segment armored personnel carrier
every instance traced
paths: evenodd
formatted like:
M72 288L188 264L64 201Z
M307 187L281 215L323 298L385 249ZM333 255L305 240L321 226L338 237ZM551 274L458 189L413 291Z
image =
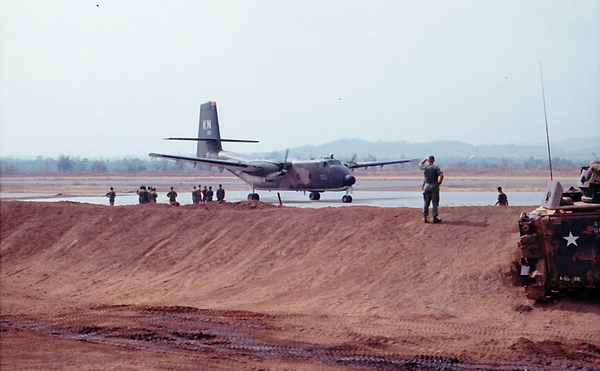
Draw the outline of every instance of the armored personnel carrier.
M520 239L518 245L522 253L521 264L521 282L525 286L528 298L536 300L545 300L565 290L578 289L587 289L600 290L600 162L592 161L589 166L582 167L577 188L571 187L565 192L560 182L551 182L548 186L541 206L527 214L523 213L519 220Z

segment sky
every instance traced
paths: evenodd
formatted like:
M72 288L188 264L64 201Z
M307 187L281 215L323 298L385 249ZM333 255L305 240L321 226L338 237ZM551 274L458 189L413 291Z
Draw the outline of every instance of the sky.
M164 137L196 137L200 103L217 101L222 138L260 140L259 144L226 143L226 149L242 153L275 151L311 144L318 145L345 138L420 143L451 139L477 145L545 143L544 94L551 141L600 135L600 1L527 0L473 1L384 0L371 2L348 0L202 1L0 0L0 157L77 156L84 158L109 158L127 156L145 156L149 153L194 154L196 143L164 141Z

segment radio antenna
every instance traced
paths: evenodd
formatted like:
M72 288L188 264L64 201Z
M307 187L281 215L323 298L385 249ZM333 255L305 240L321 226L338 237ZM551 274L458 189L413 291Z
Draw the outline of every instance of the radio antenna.
M542 88L543 100L545 119L545 123L547 142L549 165L550 175L551 181L553 180L552 165L550 146L549 135L548 124L546 106L544 88L543 77L542 68L542 64L540 60L540 68L541 84Z

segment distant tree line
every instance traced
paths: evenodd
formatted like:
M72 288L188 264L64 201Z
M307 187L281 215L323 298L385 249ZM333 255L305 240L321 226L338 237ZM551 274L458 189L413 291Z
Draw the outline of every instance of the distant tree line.
M57 158L47 158L40 156L33 160L29 160L14 158L4 158L0 159L0 174L4 175L27 174L59 174L74 173L78 174L87 173L93 174L110 173L127 173L131 174L149 172L187 172L195 170L200 171L209 171L208 166L198 165L195 169L193 164L156 159L125 158L119 159L92 159L61 155Z
M520 159L511 158L485 157L487 158L459 159L455 159L439 160L440 164L448 168L500 169L516 169L529 170L548 169L549 166L548 159L541 159L532 157ZM555 169L578 169L582 166L587 165L587 162L583 163L581 161L561 158L552 158L552 167Z
M210 171L209 167L202 165L193 166L193 164L159 159L124 158L120 159L91 159L61 155L57 158L47 158L40 156L32 160L13 158L0 158L0 174L5 175L28 174L64 174L68 173L81 174L123 173L132 174L150 172L169 172ZM440 158L436 161L441 167L459 169L463 168L482 169L520 169L531 170L548 168L548 161L531 157L523 159L511 158L488 157L467 159L461 158ZM553 163L553 169L578 169L585 164L579 161L559 158L554 158ZM403 168L407 165L393 165L384 167L385 169ZM368 161L374 161L378 158L369 156ZM367 161L365 158L358 161Z

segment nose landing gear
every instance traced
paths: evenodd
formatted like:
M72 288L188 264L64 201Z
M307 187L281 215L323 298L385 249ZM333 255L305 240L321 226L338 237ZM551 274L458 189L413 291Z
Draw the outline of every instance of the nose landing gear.
M352 198L351 194L353 190L353 188L352 187L348 187L346 190L346 194L342 197L342 202L345 203L351 203L353 199Z
M311 201L314 200L319 200L320 198L320 193L318 192L310 192L309 194L309 198Z

